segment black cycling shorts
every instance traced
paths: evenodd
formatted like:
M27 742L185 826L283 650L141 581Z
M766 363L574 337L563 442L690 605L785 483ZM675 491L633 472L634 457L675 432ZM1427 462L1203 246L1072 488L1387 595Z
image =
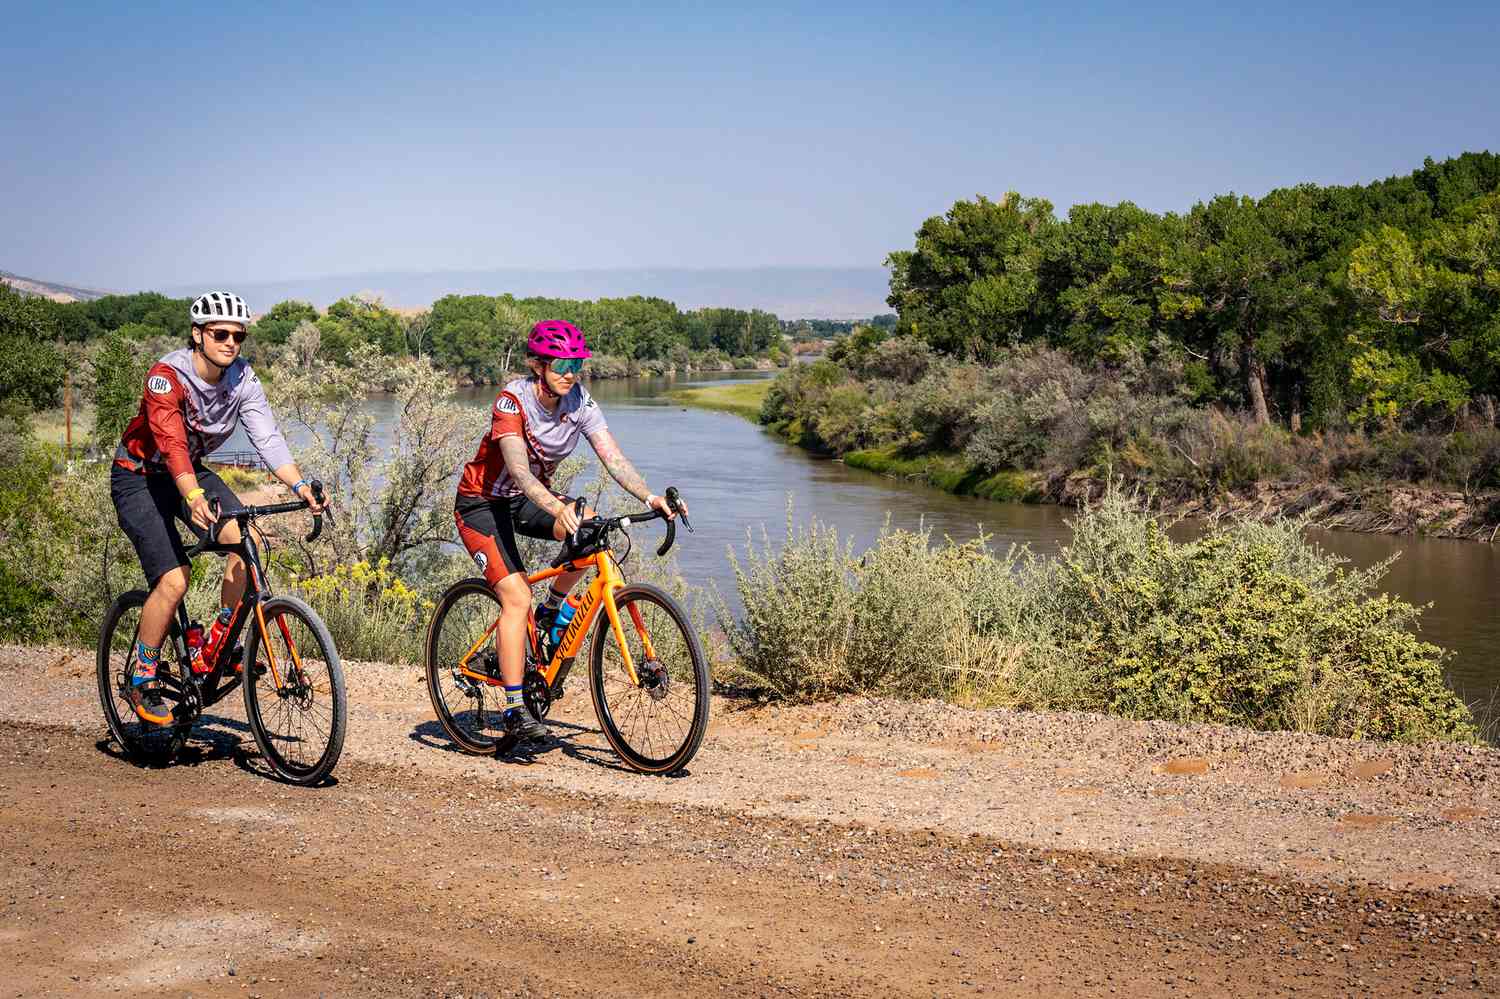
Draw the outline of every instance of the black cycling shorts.
M556 517L524 496L493 498L459 495L455 501L455 519L461 540L492 586L510 574L526 571L516 540L516 534L543 540L555 540L553 532ZM574 500L565 496L558 496L562 501L571 504Z
M149 586L153 589L162 576L176 567L189 565L184 543L173 520L183 521L200 541L207 534L193 524L186 504L178 490L173 476L163 473L136 472L114 465L111 474L111 497L115 507L118 522L134 546ZM202 466L195 466L194 473L210 502L217 498L225 511L244 506L237 496L216 473Z

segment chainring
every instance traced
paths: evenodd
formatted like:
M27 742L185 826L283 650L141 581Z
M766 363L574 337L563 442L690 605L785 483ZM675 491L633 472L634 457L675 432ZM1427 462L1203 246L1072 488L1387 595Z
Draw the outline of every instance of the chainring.
M540 721L544 719L550 710L553 698L549 686L540 671L528 668L523 679L523 699L526 707L533 717Z

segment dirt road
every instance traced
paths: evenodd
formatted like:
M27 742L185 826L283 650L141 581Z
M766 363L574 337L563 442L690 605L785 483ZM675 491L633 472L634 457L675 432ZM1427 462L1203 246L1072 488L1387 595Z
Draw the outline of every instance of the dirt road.
M1500 989L1500 919L1493 834L1494 751L1408 750L1056 716L1041 718L856 702L815 711L733 710L721 703L710 741L688 777L654 781L615 769L590 730L586 698L563 702L557 746L523 765L445 752L409 670L353 665L350 742L333 787L300 791L264 779L233 703L177 767L145 771L116 756L98 720L86 655L0 648L0 969L0 994L315 995L1204 995L1493 994Z

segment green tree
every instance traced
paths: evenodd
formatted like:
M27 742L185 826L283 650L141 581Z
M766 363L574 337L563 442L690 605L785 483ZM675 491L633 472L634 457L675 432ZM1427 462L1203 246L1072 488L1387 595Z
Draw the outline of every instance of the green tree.
M25 296L0 283L0 415L22 423L32 411L59 405L66 364L64 357L54 344L58 333L55 316L44 299Z
M95 419L93 437L96 446L106 448L119 439L128 423L138 410L149 361L136 350L128 339L119 332L107 336L94 364Z
M252 328L252 334L257 340L274 345L280 345L286 343L293 332L301 322L308 321L316 322L319 315L315 307L306 302L290 300L277 303L264 313L259 316Z
M1044 242L1057 224L1051 203L1043 199L1026 199L1011 191L996 202L979 195L975 201L958 201L945 216L928 218L917 231L915 249L891 253L886 261L892 272L888 304L898 309L901 333L916 333L942 352L982 358L994 357L1003 347L1037 337L1043 332L1037 300Z
M1492 397L1500 391L1500 195L1499 191L1457 207L1419 239L1387 225L1368 235L1351 254L1347 279L1360 307L1353 368L1362 400L1359 415L1395 424L1434 408L1452 412L1468 401L1471 390Z

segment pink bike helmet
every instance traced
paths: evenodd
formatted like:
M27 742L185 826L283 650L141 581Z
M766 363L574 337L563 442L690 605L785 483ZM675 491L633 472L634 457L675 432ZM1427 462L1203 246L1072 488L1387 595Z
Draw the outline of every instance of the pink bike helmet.
M564 321L549 320L536 323L532 328L527 343L528 353L545 358L588 358L592 356L582 332L574 325Z

